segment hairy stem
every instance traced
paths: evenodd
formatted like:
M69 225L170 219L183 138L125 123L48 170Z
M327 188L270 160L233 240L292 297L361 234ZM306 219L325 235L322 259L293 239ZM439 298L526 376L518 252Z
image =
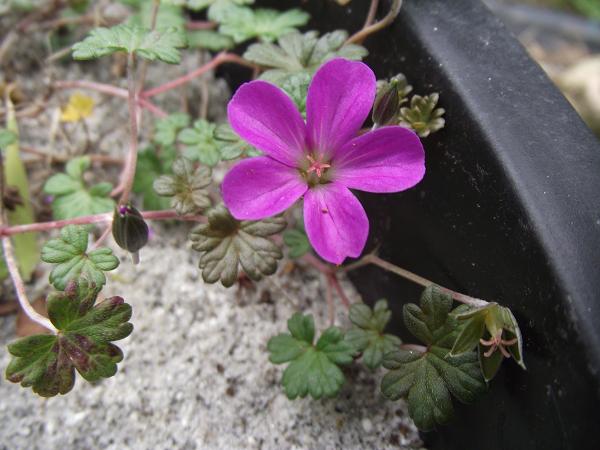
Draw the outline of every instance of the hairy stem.
M223 52L220 53L208 63L193 71L185 75L156 87L151 89L146 90L140 93L141 98L145 99L162 93L178 87L185 84L224 63L234 63L251 68L255 68L256 66L248 61L237 55L230 53Z
M111 192L111 196L121 194L118 204L125 204L128 202L130 193L133 186L137 162L138 146L138 132L137 105L136 101L137 93L135 87L135 56L132 52L128 57L127 73L128 87L129 132L130 132L129 150L119 185Z
M381 20L371 25L365 27L350 37L344 44L360 43L370 35L381 30L391 24L395 19L399 13L403 2L402 0L394 0L390 9L387 15Z
M26 295L24 283L20 275L14 255L14 252L10 238L11 237L5 236L2 239L2 245L4 254L4 258L16 292L18 301L25 314L33 321L56 334L58 331L48 319L40 314L33 308Z
M62 228L68 225L85 225L90 224L111 222L113 218L113 212L79 217L71 219L36 223L23 225L7 226L0 227L0 236L4 237L27 232L37 232L48 231L54 229ZM182 221L205 222L204 216L194 215L179 216L174 210L162 210L158 211L142 211L141 213L145 220L167 220L174 219Z
M159 6L160 8L160 0L153 0L151 16L150 30L153 31L155 30L157 21ZM141 66L140 71L140 76L139 80L138 89L137 88L138 94L142 90L145 83L148 65L148 60L144 59Z
M393 273L424 287L436 285L436 283L407 270L386 261L373 254L368 254L358 261L338 269L341 272L346 272L371 264L375 265L385 270ZM476 307L481 307L489 304L486 301L469 296L438 285L441 290L451 296L456 301Z
M94 90L109 95L127 99L128 97L128 90L116 87L111 85L89 81L83 80L71 80L69 81L58 81L53 84L53 87L60 89L85 89ZM143 107L158 117L166 117L168 114L150 101L143 98L137 98L140 107Z
M218 23L210 21L191 21L186 23L186 28L189 30L212 30L217 28L218 24Z
M373 24L376 14L379 3L379 0L371 0L371 2L367 17L364 24L363 29L368 27Z

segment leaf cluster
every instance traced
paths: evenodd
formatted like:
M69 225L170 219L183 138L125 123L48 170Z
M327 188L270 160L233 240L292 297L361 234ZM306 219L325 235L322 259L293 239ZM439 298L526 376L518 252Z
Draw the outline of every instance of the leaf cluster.
M404 322L410 332L427 346L423 351L416 349L399 349L384 355L383 366L390 370L383 378L381 388L384 395L393 400L406 397L408 401L409 412L418 427L422 430L429 430L450 420L453 414L452 396L464 403L471 403L486 390L486 384L482 376L476 352L471 351L452 358L449 353L461 329L461 324L455 317L467 309L461 305L452 312L452 298L434 285L425 289L421 298L420 305L408 304L404 307Z
M9 381L20 384L24 387L31 387L34 392L44 397L50 397L60 394L65 394L73 388L75 381L75 369L87 381L92 382L113 376L117 370L117 363L123 359L123 352L111 342L126 338L134 328L129 322L132 312L131 307L120 297L112 297L95 304L99 290L93 283L89 284L84 278L76 282L71 282L64 292L56 292L50 295L47 300L49 319L58 331L56 335L39 334L20 339L8 345L8 350L12 358L6 370L6 377Z
M320 37L316 31L311 31L304 33L294 31L279 37L276 44L266 42L252 44L244 54L244 58L267 69L260 75L261 79L283 86L290 77L300 73L305 73L311 76L322 64L331 59L338 57L354 60L362 60L368 53L364 47L354 44L343 45L349 36L345 30L337 30L325 34Z
M158 60L172 64L178 64L181 60L179 49L186 46L186 37L180 28L172 27L158 28L152 31L144 27L123 24L108 28L94 28L87 37L73 46L73 57L78 60L84 60L93 59L119 52L134 54L151 61Z
M357 303L352 305L349 312L349 317L354 327L347 332L345 339L355 350L356 354L362 354L362 362L373 371L381 365L384 355L390 352L398 349L402 342L397 336L384 333L385 328L391 317L391 312L388 308L387 301L383 299L376 302L373 309L362 303Z
M114 206L114 202L109 195L113 188L112 184L105 182L98 183L88 188L83 180L84 172L90 168L91 159L87 156L73 158L66 164L65 173L55 174L48 179L44 186L44 192L53 196L52 207L54 218L59 220L102 213L112 210Z
M336 327L330 327L323 332L314 345L315 329L313 316L296 313L288 320L288 327L289 333L283 333L270 339L267 346L270 353L269 360L275 364L290 363L283 373L282 382L285 392L289 399L302 398L309 394L315 399L323 397L335 397L346 380L340 366L346 365L352 362L354 350L352 346L344 340L344 332Z
M287 226L283 217L277 216L257 221L239 221L233 218L227 209L222 205L218 205L207 212L208 223L199 226L191 232L192 248L201 253L199 266L202 270L203 280L208 283L214 283L220 280L225 287L230 287L236 282L240 265L250 279L257 281L266 276L275 273L278 261L283 255L280 248L267 237L280 232Z
M158 195L171 198L171 207L175 209L178 214L183 215L201 211L209 207L211 204L208 191L208 187L212 181L210 168L201 166L194 169L193 164L187 159L182 157L175 161L172 168L173 175L163 175L154 181L154 189Z

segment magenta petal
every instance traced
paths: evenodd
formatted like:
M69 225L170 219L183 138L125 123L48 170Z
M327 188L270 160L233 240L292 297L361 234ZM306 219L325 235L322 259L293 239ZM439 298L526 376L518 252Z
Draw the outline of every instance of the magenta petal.
M230 169L226 175L221 185L223 201L234 217L240 220L257 220L283 212L302 196L307 189L306 183L300 176L298 171L283 164L269 157L256 157L243 160Z
M369 67L363 63L339 58L330 61L323 65L316 73L309 87L307 99L307 125L309 140L313 147L321 152L331 155L348 140L355 136L367 117L373 104L376 90L376 82L375 75Z
M294 103L284 91L272 84L262 81L253 81L244 84L239 88L228 105L228 118L230 124L237 134L249 143L273 158L294 168L302 156L305 148L305 138L306 134L304 122Z
M345 187L337 183L329 183L308 190L304 198L304 215L305 227L310 243L319 255L325 260L335 264L341 264L346 257L358 257L362 252L368 235L369 225L367 216L362 206L356 197Z
M371 192L384 193L401 191L414 186L423 178L425 171L425 156L423 147L420 140L416 134L410 130L397 126L390 126L371 131L346 143L338 152L332 163L334 170L333 177L336 181L350 188Z

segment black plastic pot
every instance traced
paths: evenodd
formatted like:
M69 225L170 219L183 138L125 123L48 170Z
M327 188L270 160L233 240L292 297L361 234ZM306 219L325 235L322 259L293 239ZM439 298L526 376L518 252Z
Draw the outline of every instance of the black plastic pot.
M371 221L371 245L382 243L380 256L448 287L509 306L514 311L525 337L525 360L529 371L523 371L511 362L505 363L486 396L474 405L457 406L455 421L423 436L430 449L544 449L597 449L600 395L600 145L560 93L509 32L478 0L406 0L399 19L389 28L364 42L371 52L367 62L381 79L403 71L418 93L440 92L447 119L447 128L424 140L427 152L427 173L423 182L409 192L393 195L361 195ZM417 301L420 289L376 268L367 268L353 274L354 283L369 302L385 296L394 308L397 332L402 330L401 311L403 303ZM316 0L302 4L312 13L314 28L325 31L341 27L357 30L363 23L369 1L354 0L343 10L332 1ZM298 2L264 2L274 7L298 6ZM387 7L385 0L380 6L380 17Z

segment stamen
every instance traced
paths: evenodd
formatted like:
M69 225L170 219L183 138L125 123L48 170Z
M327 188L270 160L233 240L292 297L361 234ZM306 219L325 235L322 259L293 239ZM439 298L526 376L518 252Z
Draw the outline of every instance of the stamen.
M316 172L317 177L321 177L325 169L331 168L331 165L327 163L322 162L322 156L321 154L318 160L317 160L310 155L307 155L307 158L310 163L311 164L307 170L307 173Z

